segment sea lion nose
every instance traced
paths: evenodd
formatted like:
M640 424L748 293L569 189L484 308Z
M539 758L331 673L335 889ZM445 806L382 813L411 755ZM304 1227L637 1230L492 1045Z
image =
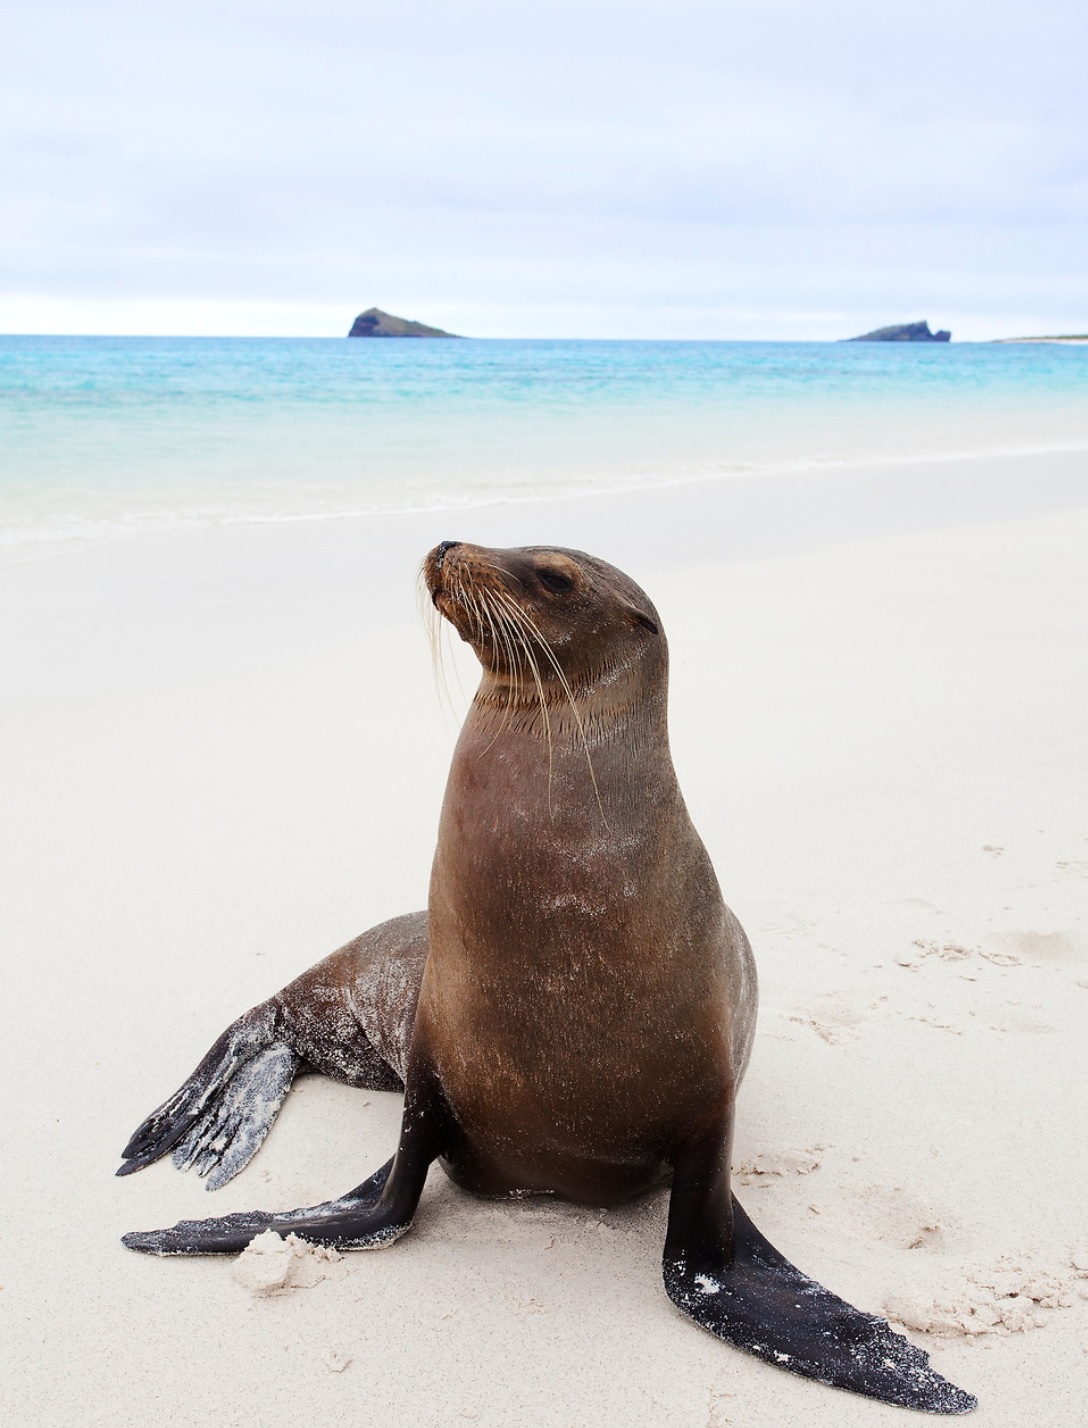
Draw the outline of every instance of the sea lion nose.
M451 549L455 548L461 544L461 541L447 540L439 543L436 548L435 559L436 568L441 569L446 553Z

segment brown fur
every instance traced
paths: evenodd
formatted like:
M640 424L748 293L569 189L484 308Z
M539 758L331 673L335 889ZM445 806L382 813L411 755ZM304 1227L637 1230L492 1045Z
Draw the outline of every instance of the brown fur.
M656 612L642 591L620 571L580 552L538 549L495 551L460 545L428 557L423 573L435 604L479 654L484 674L455 751L443 807L430 891L430 957L423 979L413 1053L426 1057L449 1104L458 1133L443 1161L457 1182L481 1192L548 1191L596 1205L637 1194L661 1178L677 1138L731 1101L748 1058L755 1013L755 975L746 937L723 903L713 868L688 815L672 766L666 727L667 647ZM570 590L553 591L540 581L541 570L571 580Z

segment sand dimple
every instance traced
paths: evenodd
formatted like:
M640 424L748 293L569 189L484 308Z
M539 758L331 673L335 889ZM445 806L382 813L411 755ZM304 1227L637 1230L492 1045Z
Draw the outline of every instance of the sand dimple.
M882 1246L893 1245L904 1250L944 1253L961 1237L959 1221L951 1209L930 1199L919 1199L901 1186L879 1184L842 1186L838 1193L839 1206L848 1214L852 1235L866 1235L876 1244Z
M729 1411L734 1405L737 1396L735 1392L723 1390L712 1389L709 1396L706 1428L727 1428L735 1422Z
M963 1029L937 1017L924 1014L915 1015L903 1014L905 1020L917 1022L953 1035L963 1035Z
M284 1239L275 1231L270 1229L253 1239L232 1266L232 1276L240 1285L259 1297L300 1288L311 1288L330 1276L333 1266L343 1258L335 1249L306 1241L291 1233Z
M1072 1275L1037 1268L1007 1255L991 1266L967 1271L962 1281L953 1286L947 1284L933 1297L923 1294L890 1296L883 1306L889 1318L919 1332L945 1336L975 1336L1024 1332L1045 1326L1050 1316L1047 1311L1068 1308L1072 1305Z
M1076 929L1045 931L1027 929L991 934L986 938L987 946L981 955L990 955L990 960L996 960L994 953L1010 956L1014 960L1049 965L1084 961L1088 944L1083 933Z
M1031 1015L1016 1011L1001 1011L990 1025L990 1029L996 1032L1035 1035L1054 1034L1058 1028ZM1007 1007L1018 1007L1020 1003L1007 1003ZM1033 1010L1041 1010L1037 1003Z
M865 1016L851 1005L844 997L830 995L811 1008L788 1016L787 1020L809 1028L824 1041L832 1045L842 1044L852 1039L856 1034L855 1028L865 1020Z

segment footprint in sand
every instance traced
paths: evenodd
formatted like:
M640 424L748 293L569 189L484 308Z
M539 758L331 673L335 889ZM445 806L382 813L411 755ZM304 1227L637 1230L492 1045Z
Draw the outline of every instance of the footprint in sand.
M928 959L933 958L947 962L965 962L978 958L999 966L1020 965L1023 959L1013 952L997 950L951 942L942 942L932 939L914 939L911 950L897 954L894 960L899 966L916 970Z
M990 1025L990 1030L1003 1033L1042 1035L1055 1033L1058 1028L1031 1015L1031 1010L1042 1010L1037 1006L1024 1012L1017 1010L1000 1012L995 1022ZM1007 1007L1019 1008L1020 1003L1006 1003Z
M866 1234L876 1243L884 1246L891 1245L903 1250L944 1253L955 1246L960 1237L955 1218L949 1211L928 1200L924 1202L901 1187L876 1184L872 1185L842 1187L839 1192L854 1232Z
M916 970L929 959L951 962L965 962L978 958L997 966L1008 967L1029 963L1049 965L1084 961L1088 956L1088 937L1078 930L1058 930L1047 932L1032 930L1014 930L988 934L981 945L973 946L955 942L916 938L909 949L896 954L894 960L901 967Z
M1010 958L1014 961L1028 961L1036 964L1051 965L1083 961L1088 955L1088 936L1078 930L1057 930L1046 932L1034 930L1017 930L991 934L986 938L981 954L994 961L1001 957Z
M833 1045L849 1041L856 1033L855 1029L867 1018L844 998L829 996L810 1008L787 1016L788 1021L810 1028L823 1040Z

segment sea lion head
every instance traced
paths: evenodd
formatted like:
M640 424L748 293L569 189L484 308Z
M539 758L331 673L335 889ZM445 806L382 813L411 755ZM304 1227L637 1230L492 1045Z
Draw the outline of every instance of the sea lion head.
M427 555L421 574L433 604L474 650L485 671L496 683L560 685L575 693L617 681L624 673L642 669L649 675L662 669L668 655L658 613L644 591L622 571L600 559L577 550L540 546L496 550L463 542L444 541Z

